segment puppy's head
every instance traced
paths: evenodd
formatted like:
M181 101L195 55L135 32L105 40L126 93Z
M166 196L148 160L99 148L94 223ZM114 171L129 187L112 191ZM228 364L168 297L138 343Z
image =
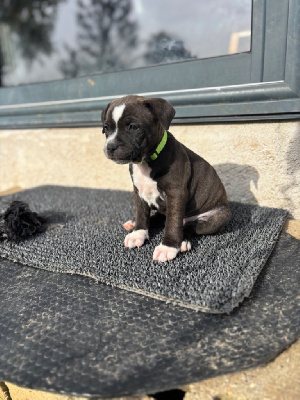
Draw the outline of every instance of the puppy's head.
M163 131L168 129L175 114L175 109L166 100L159 98L148 98L130 95L114 101L110 103L103 111L101 116L103 127L103 132L106 136L104 151L107 157L119 164L132 163L139 163L152 152L153 152L161 139Z

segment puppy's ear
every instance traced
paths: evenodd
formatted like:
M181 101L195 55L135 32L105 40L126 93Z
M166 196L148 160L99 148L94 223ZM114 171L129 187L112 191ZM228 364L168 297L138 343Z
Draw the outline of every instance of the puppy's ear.
M175 114L175 110L169 102L164 99L160 98L150 98L145 100L144 104L152 113L157 119L165 130L168 130L172 120L174 118Z
M110 102L102 112L101 115L101 119L103 125L104 123L108 109L111 103Z

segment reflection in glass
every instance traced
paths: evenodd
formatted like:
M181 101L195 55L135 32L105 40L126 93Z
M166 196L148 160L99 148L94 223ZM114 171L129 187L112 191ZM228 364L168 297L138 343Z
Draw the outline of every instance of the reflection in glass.
M138 68L153 65L164 64L250 51L251 35L251 0L97 0L2 0L0 6L0 86L8 86L82 76L92 74Z

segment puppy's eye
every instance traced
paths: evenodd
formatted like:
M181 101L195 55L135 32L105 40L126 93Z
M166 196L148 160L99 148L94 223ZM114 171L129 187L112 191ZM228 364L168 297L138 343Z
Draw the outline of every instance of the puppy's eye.
M108 129L108 126L106 125L104 125L102 131L102 133L106 133Z
M129 126L129 130L133 131L137 131L139 129L139 125L134 123L130 123Z

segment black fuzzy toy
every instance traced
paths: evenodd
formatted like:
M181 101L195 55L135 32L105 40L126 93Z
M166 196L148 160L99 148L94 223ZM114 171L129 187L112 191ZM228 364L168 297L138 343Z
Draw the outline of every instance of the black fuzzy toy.
M13 201L9 207L0 218L0 240L8 239L10 241L14 242L18 242L31 236L37 233L43 232L46 228L45 224L47 219L41 216L36 213L31 211L27 203L20 201Z

